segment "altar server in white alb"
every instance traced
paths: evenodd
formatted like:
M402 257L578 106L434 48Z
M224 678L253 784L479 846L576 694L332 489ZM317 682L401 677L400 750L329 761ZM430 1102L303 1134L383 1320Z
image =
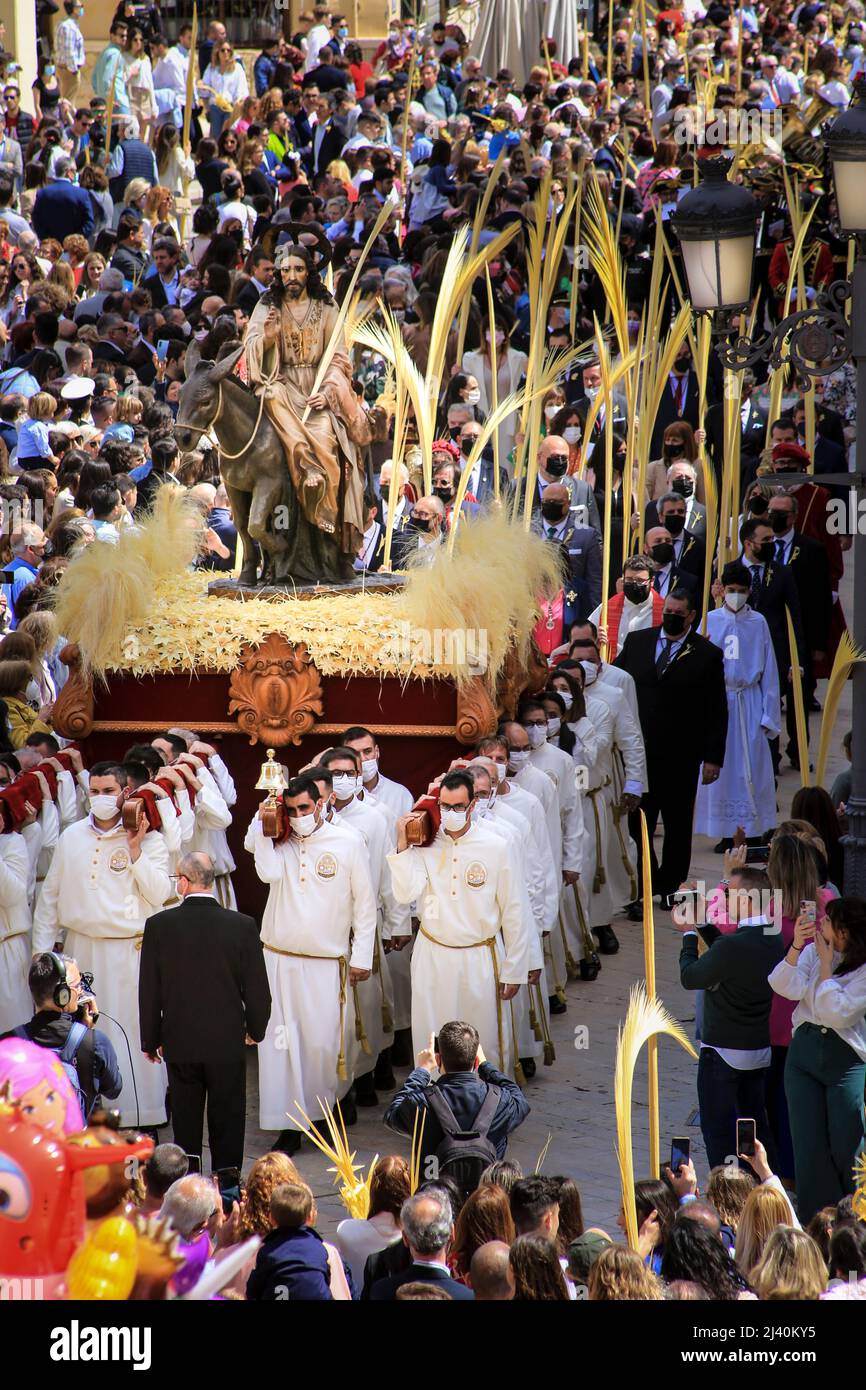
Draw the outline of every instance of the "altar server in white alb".
M304 773L290 781L283 795L290 831L284 844L265 837L259 816L250 825L244 846L254 854L257 875L270 886L261 932L272 1002L267 1034L259 1046L260 1128L281 1131L274 1146L290 1154L297 1152L302 1139L294 1103L299 1103L312 1120L321 1119L318 1096L332 1104L346 1093L352 1080L348 1067L355 1021L352 990L371 975L376 925L376 905L366 849L358 834L323 819L324 801L312 773Z
M777 824L775 785L769 741L780 734L781 721L779 677L767 620L749 606L751 571L739 560L725 565L721 578L724 594L724 605L708 613L706 636L723 651L728 709L728 729L724 762L717 782L699 786L695 822L695 833L730 839L740 826L748 838L758 838Z
M353 749L360 755L364 802L370 798L388 817L392 832L392 849L396 841L396 823L398 818L410 813L415 799L408 787L382 774L380 749L372 732L364 726L352 726L345 731L341 741L342 745ZM394 1040L391 1051L391 1064L415 1066L411 1038L411 971L412 937L407 942L393 934L385 943L394 1001Z
M398 822L397 852L388 855L395 897L406 904L415 900L420 910L420 928L412 958L412 1030L416 1053L421 1051L444 1022L456 1017L470 1020L478 1030L485 1053L495 1059L500 1070L513 1077L516 1057L510 1010L503 1007L528 980L531 940L507 843L470 819L475 799L472 779L462 771L448 773L441 783L439 799L441 825L430 847L407 847L405 817Z
M176 727L167 731L170 736L182 738L186 744L188 752L203 759L229 812L236 805L237 793L233 778L221 755L212 745L201 741L194 732L182 727ZM228 842L225 828L213 828L210 832L210 856L216 872L214 891L221 905L229 910L236 910L237 905L231 875L236 867Z
M124 1085L118 1100L123 1125L150 1126L166 1123L164 1065L148 1062L141 1050L138 1016L138 984L141 943L146 919L161 908L169 896L168 853L162 834L148 830L144 821L136 832L123 830L120 810L126 787L125 771L112 761L94 764L89 773L90 816L63 830L38 900L33 925L33 952L52 951L59 936L65 935L64 950L75 958L81 970L92 973L100 1008L100 1022L121 1061Z
M27 1021L34 1009L28 986L28 974L31 956L30 943L30 914L28 894L31 871L30 857L24 836L16 832L0 833L0 1034L14 1028Z

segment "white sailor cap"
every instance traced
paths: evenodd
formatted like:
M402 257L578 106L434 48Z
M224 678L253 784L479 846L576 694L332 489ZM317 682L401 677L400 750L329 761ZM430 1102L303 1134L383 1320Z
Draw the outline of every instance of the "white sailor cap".
M73 377L61 388L61 397L66 400L79 400L93 395L95 390L95 381L88 377Z

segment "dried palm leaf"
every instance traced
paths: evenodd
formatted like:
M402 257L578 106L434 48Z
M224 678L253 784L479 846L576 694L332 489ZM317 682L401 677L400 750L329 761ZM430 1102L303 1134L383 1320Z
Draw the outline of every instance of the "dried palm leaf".
M855 645L849 633L845 631L841 637L834 661L825 696L816 766L816 785L823 787L831 740L843 689L853 670L854 666L866 661L866 654Z
M791 682L793 695L798 752L800 767L801 785L808 786L812 783L809 768L809 760L808 737L800 662L795 631L790 610L786 604L786 614L791 672Z

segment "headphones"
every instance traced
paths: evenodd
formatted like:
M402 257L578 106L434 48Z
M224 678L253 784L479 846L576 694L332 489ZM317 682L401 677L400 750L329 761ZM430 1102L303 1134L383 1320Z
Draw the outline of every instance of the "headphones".
M66 965L62 958L54 952L48 952L59 978L53 990L52 999L56 1007L62 1010L68 1006L71 1000L71 990L67 982Z

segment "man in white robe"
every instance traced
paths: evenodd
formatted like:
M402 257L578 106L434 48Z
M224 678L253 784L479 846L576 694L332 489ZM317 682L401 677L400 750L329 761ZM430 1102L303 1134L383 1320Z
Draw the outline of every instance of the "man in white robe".
M33 1011L33 1004L28 985L28 972L31 958L30 941L31 914L28 902L28 891L31 872L30 858L24 835L16 832L0 833L0 1034L29 1021Z
M162 834L148 830L145 821L137 831L123 830L120 808L125 794L125 775L118 763L95 763L89 774L90 817L75 823L62 832L36 906L33 927L33 953L52 951L59 935L65 935L64 950L75 957L82 972L91 972L100 1006L100 1023L118 1054L125 1083L117 1101L123 1125L139 1127L165 1124L165 1065L152 1063L143 1056L140 1043L138 1000L139 953L146 919L163 906L170 894L168 853Z
M478 1029L485 1051L498 1059L500 1070L513 1077L517 1058L509 1012L502 1008L528 980L530 941L510 853L502 839L471 822L474 788L465 772L449 773L441 782L439 798L441 825L430 847L408 847L405 833L406 817L398 822L397 852L388 856L395 897L404 903L417 902L420 909L420 929L412 959L412 1027L416 1053L420 1051L443 1022L455 1017L467 1018Z
M180 727L168 729L169 736L182 738L186 744L188 752L203 759L229 812L236 805L237 793L233 778L222 757L212 745L201 741L193 731ZM236 900L231 875L236 867L228 842L226 828L210 828L210 856L216 872L215 893L220 904L228 910L236 910Z
M371 731L363 726L353 726L345 731L341 740L342 745L352 748L360 755L364 801L371 796L390 818L393 840L396 844L396 820L411 811L415 798L406 786L384 775L381 771L380 749ZM391 1050L392 1065L414 1065L411 1036L411 958L413 943L410 924L410 935L407 941L394 937L384 943L388 956L394 1003L394 1040ZM407 905L407 913L411 914L411 905Z
M371 975L376 927L376 906L367 853L355 830L324 821L324 800L311 772L291 780L283 796L291 833L281 845L265 836L258 815L251 825L244 846L253 851L257 876L270 887L262 922L262 938L273 1005L267 1031L259 1050L260 1128L281 1131L275 1146L291 1154L299 1149L302 1135L295 1105L299 1104L313 1122L322 1119L317 1097L332 1104L347 1093L352 1080L348 1065L355 1022L352 990Z
M773 659L773 645L766 619L749 606L750 572L739 560L726 565L722 574L724 605L708 613L706 635L724 654L725 678L729 716L725 759L717 782L699 786L696 806L695 833L730 839L740 827L748 839L759 839L777 823L775 786L769 740L779 736L781 725L780 696L777 662Z

